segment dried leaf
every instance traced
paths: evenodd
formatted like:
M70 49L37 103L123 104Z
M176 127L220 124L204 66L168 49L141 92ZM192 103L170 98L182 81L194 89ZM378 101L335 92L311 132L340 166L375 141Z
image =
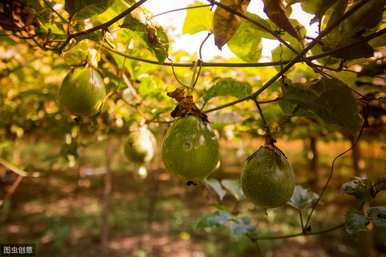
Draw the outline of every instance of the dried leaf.
M240 17L219 6L218 6L215 11L213 18L213 31L215 40L215 44L220 50L233 36L240 25L241 21ZM250 0L222 0L219 2L223 5L227 6L235 11L240 13L245 14Z
M185 91L181 88L178 88L172 92L168 92L167 95L172 98L176 100L178 103L175 109L171 112L171 116L174 118L179 117L184 117L189 115L193 115L198 117L202 119L204 121L208 121L207 115L200 110L195 104L191 95L185 95Z
M286 15L281 3L281 0L263 0L264 4L264 11L273 23L274 23L279 27L287 32L294 37L300 40L300 38L299 34L295 28L293 27L288 18Z

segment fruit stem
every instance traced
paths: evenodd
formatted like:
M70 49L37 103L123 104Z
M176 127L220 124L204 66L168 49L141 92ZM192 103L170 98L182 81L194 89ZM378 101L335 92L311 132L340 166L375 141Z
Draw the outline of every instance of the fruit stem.
M276 141L273 137L269 127L266 121L259 103L258 102L256 98L253 98L253 100L258 110L263 123L264 130L266 135L265 136L265 143L266 145L270 145L274 146L274 144Z

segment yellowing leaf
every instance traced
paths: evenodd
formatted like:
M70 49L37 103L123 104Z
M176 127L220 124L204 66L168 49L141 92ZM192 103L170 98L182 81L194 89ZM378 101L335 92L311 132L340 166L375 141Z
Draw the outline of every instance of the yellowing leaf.
M188 9L187 12L183 27L183 33L192 34L194 34L203 31L208 31L211 29L212 25L212 13L209 7L202 7L204 8L200 8ZM205 4L199 1L195 1L194 3L188 6L188 7L192 7L201 5Z
M239 26L240 26L241 18L235 14L225 9L220 6L218 6L215 11L213 19L213 30L215 41L216 46L220 49L230 40L235 33ZM221 0L220 3L228 7L237 12L244 14L249 4L250 0Z
M262 35L261 30L249 21L243 20L240 25L233 37L228 41L228 46L233 53L238 57L244 61L249 62L257 62L261 56L262 48L261 39ZM259 17L258 16L251 14L247 15L251 18Z
M294 37L300 40L300 38L299 34L295 28L293 27L285 13L284 9L282 7L281 0L263 0L264 4L264 11L270 19L273 22L279 27L287 32Z

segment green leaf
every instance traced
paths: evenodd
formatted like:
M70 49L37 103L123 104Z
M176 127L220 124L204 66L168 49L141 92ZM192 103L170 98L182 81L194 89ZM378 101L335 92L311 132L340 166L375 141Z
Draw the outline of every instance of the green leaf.
M294 192L291 198L288 203L288 204L296 209L301 210L303 210L312 207L319 197L319 195L318 194L313 192L308 189L303 188L302 186L296 185L295 188Z
M354 136L357 136L361 127L362 121L360 117L358 107L355 99L349 87L342 82L336 79L329 79L323 78L312 86L315 91L320 94L316 102L317 105L316 112L326 123L337 125L349 132Z
M124 20L121 26L123 28L127 28L133 31L144 32L146 31L146 25L143 23L138 19L131 15L127 15Z
M352 44L361 39L363 35L371 31L381 22L383 14L383 10L386 0L370 0L366 3L352 15L346 19L335 29L328 34L322 41L322 49L325 51L329 51ZM371 57L373 54L372 46L367 43L362 43L357 46L342 50L331 55L333 56L349 60L362 57ZM329 26L343 15L346 6L342 0L342 4L338 1L333 13L327 23L327 26ZM367 18L371 16L371 20Z
M379 206L375 207L372 207L368 209L368 217L371 222L376 226L378 227L382 227L386 228L386 206Z
M292 114L296 113L298 115L312 116L312 111L316 108L315 103L318 97L316 93L310 89L305 87L301 84L287 84L283 89L283 95L282 99L279 104L283 111L288 114Z
M132 31L137 33L140 38L142 39L145 44L147 49L154 54L158 61L162 63L167 58L169 49L169 41L168 36L164 30L161 26L145 24L138 19L130 15L127 15L121 27L126 28Z
M256 232L256 230L255 226L251 224L251 222L250 218L246 217L241 217L243 218L239 218L231 223L229 226L229 228L232 234L236 239L240 239L242 236Z
M245 198L240 185L240 181L238 180L225 179L221 180L221 183L226 190L232 194L235 198L235 199L239 201Z
M199 219L195 226L196 229L201 229L218 227L223 225L232 219L232 215L228 212L224 211L220 210L222 211L217 211L213 213L205 215Z
M162 92L163 90L161 86L159 85L163 82L161 81L155 77L151 76L148 76L140 79L141 82L138 89L138 93L143 97L152 97L156 99L162 97Z
M386 5L386 0L370 0L366 3L353 14L344 21L341 26L344 28L344 32L349 32L354 36L358 34L358 32L365 32L372 29L378 25L382 20L384 9L385 3Z
M373 189L372 183L367 179L365 178L355 177L354 179L350 181L343 184L341 188L342 191L347 194L351 195L355 197L359 200L364 202L368 202L373 199L372 191Z
M216 193L219 197L221 202L226 194L226 192L222 187L220 183L217 179L207 179L209 180L205 180L206 184L210 186Z
M301 2L301 6L304 11L313 14L315 14L314 18L310 21L311 24L321 20L326 11L338 0L315 0L311 1L307 0L303 0L299 2Z
M352 94L350 88L340 81L336 79L328 79L324 78L314 83L310 88L299 85L288 85L283 88L283 98L280 102L280 106L285 113L314 117L315 115L321 119L326 123L338 126L356 137L361 127L362 122L355 98Z
M256 62L260 59L262 50L261 37L261 32L255 25L248 21L243 20L240 25L233 37L228 41L228 46L233 53L238 57L244 61L249 62ZM252 18L257 17L256 15L247 14L248 17Z
M218 96L233 96L238 98L242 98L246 97L251 94L252 90L252 88L250 84L246 82L243 82L235 80L231 78L224 78L216 81L214 85L208 90L204 93L203 98L205 102L207 102L211 99Z
M345 229L347 233L351 235L356 234L360 232L364 232L367 231L367 226L369 222L368 218L359 211L354 209L350 211L346 217Z
M71 16L76 19L86 19L103 12L111 5L113 1L111 0L66 0L65 3L65 9L70 15Z
M331 54L331 56L339 58L346 60L350 60L360 58L365 58L372 57L374 54L374 49L366 42L361 42L349 48L342 49ZM359 42L362 38L363 37L358 37L357 39ZM351 42L349 43L355 43L355 41Z
M210 8L208 7L204 7L200 8L188 9L187 12L183 27L183 33L190 34L194 34L203 31L207 31L211 30L212 26L212 13ZM192 7L197 6L205 4L199 1L195 1L193 4L187 6Z
M280 45L271 51L272 57L272 61L277 62L289 60L293 59L296 55L296 53L287 47L285 46ZM281 70L281 66L278 65L274 67L277 70Z
M241 19L240 17L218 6L214 12L213 21L213 30L215 41L215 45L221 50L222 46L226 44L233 36L240 25ZM249 4L250 0L221 0L220 3L227 6L232 9L239 12L244 14Z

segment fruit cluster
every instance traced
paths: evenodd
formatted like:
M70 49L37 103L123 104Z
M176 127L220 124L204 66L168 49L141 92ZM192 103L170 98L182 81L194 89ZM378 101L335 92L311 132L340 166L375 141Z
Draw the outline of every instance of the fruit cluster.
M173 173L190 181L206 179L214 170L219 163L219 144L215 134L205 114L201 113L194 104L191 96L186 96L180 91L176 91L168 95L180 102L172 114L176 119L168 130L164 139L161 151L162 159L166 168ZM255 204L265 208L273 208L285 204L290 198L294 190L295 180L292 168L286 157L279 148L274 145L273 139L255 151L247 160L241 176L241 187L246 197ZM60 89L59 98L61 104L70 114L88 116L96 113L102 105L106 94L103 80L97 71L90 67L74 69L66 76ZM138 130L131 133L124 147L125 154L130 161L139 164L148 163L155 155L155 139L152 133L146 127L142 126Z

